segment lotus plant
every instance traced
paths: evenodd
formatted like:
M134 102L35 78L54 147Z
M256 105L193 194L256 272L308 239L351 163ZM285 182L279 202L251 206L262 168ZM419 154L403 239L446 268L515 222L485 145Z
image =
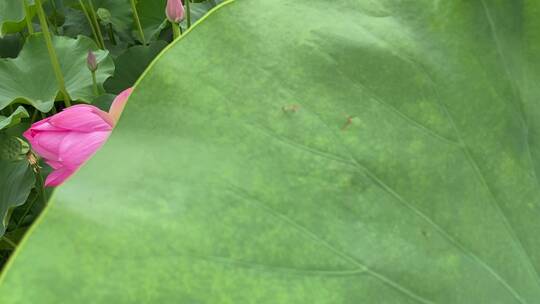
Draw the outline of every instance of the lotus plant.
M90 105L82 104L69 107L59 113L35 123L23 134L30 143L34 151L42 157L53 168L53 172L48 176L45 182L45 186L57 186L63 183L105 143L118 120L124 108L132 89L128 88L118 95L113 102L108 113Z

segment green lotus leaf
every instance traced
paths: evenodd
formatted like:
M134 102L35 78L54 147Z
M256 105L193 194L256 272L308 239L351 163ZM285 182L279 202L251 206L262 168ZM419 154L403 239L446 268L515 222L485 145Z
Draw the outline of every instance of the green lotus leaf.
M0 115L0 130L7 128L8 128L17 124L21 121L22 118L26 118L30 116L29 115L25 108L23 106L19 106L16 110L7 117Z
M472 303L538 303L540 299L540 179L540 57L540 1L466 1L456 0L376 1L238 0L218 8L160 55L138 81L124 113L106 146L68 182L56 190L47 209L7 266L0 283L1 303L332 303Z
M145 35L146 40L150 41L156 38L160 31L167 25L166 18L165 14L166 0L138 0L137 3L137 9L139 16L142 28Z
M59 94L58 87L50 61L45 42L41 34L34 34L28 38L18 57L14 59L0 59L0 110L15 102L30 104L43 112L47 112L51 110L54 101ZM96 74L97 81L100 86L114 72L114 64L107 51L99 50L92 40L81 35L76 39L65 37L53 37L53 43L59 58L67 90L71 98L75 100L87 102L91 101L94 97L92 86L92 76L86 65L86 58L88 50L94 50L99 64Z
M11 34L13 35L7 35L1 38L0 39L0 58L13 58L17 57L24 43L20 36L16 34Z
M9 33L15 33L20 31L26 27L25 15L25 11L24 6L22 0L0 0L0 38ZM33 6L33 1L29 0L28 3L32 5L30 11L33 17L35 10Z
M133 46L120 55L115 60L115 74L104 83L104 86L108 92L116 93L117 94L129 87L133 86L139 77L150 63L167 44L165 41L159 40L145 46L141 45Z
M8 160L0 158L0 236L2 236L6 230L8 219L7 215L12 208L24 204L35 182L34 174L26 159L15 161ZM4 149L6 147L1 145L0 149Z

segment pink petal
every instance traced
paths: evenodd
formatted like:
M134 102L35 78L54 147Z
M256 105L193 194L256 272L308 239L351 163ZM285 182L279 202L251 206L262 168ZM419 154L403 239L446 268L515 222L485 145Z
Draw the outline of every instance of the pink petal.
M56 131L57 129L48 122L50 118L46 118L46 119L41 120L31 125L31 127L23 133L23 136L29 140L31 142L38 132L43 131Z
M61 162L49 160L46 160L46 163L54 169L61 169L59 168L63 167L63 164Z
M181 1L179 0L168 0L166 6L166 15L169 21L178 23L179 22L184 18L184 8Z
M92 133L70 132L63 140L59 149L59 159L63 164L63 165L72 169L76 169L94 154L105 142L110 135L110 131L97 131Z
M45 182L45 186L48 187L53 187L57 186L61 184L72 175L75 171L64 167L53 171L52 173L48 175Z
M109 114L113 119L115 123L117 122L121 115L127 102L129 97L132 92L133 88L129 88L119 93L121 94L117 95L112 104L109 110Z
M31 127L30 129L26 130L23 134L23 135L30 143L31 144L33 145L33 143L32 143L34 140L35 131L32 131Z
M50 122L51 117L44 119L35 123L31 126L31 130L36 131L57 131L61 129L57 128L50 124L49 120Z
M68 108L61 112L51 117L49 123L55 127L69 130L86 132L101 131L108 131L112 129L112 127L107 121L103 119L102 115L106 113L93 106L87 105L77 105Z
M53 155L53 157L42 155L44 157L53 160L58 159L59 149L60 145L65 137L69 134L69 131L64 131L62 132L41 132L35 135L34 140L33 147L38 147L48 152L47 154Z
M57 148L53 151L49 150L41 145L39 143L40 138L44 136L46 136L47 135L43 133L39 133L32 139L34 140L30 141L32 148L37 154L44 158L48 160L58 160L59 157L58 152L58 148ZM46 140L41 140L44 141Z

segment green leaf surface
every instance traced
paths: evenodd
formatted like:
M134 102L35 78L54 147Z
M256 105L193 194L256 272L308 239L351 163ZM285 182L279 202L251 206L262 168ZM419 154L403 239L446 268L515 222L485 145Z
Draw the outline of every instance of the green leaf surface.
M20 31L26 26L24 5L22 0L0 0L0 38L9 33L15 33ZM33 5L31 11L33 15L34 12ZM28 3L33 3L33 1L28 1Z
M23 39L21 39L19 35L15 34L11 34L13 35L7 35L1 38L0 39L0 57L3 58L14 58L18 56L18 54L22 47L24 43Z
M0 158L0 236L4 235L7 225L7 214L10 209L20 205L24 204L34 184L35 180L34 175L26 159L18 161L5 160Z
M66 7L64 11L65 15L65 21L62 27L63 29L63 35L75 38L79 35L82 35L91 37L92 34L90 26L83 12L79 10L70 7Z
M119 124L102 151L63 186L57 189L46 211L9 264L0 284L1 303L329 303L461 303L538 303L540 299L540 185L538 177L540 166L540 59L540 4L536 1L400 1L338 0L334 1L238 0L215 11L159 56L137 84Z
M57 84L47 51L44 39L41 34L35 34L28 38L18 57L14 59L0 59L0 110L15 102L30 104L43 112L47 112L51 110L54 101L59 93ZM98 50L96 44L89 38L80 35L77 39L73 39L65 37L54 37L53 41L65 80L67 90L73 100L88 102L93 99L92 79L90 71L86 68L86 57L89 50L94 50L99 64L96 75L99 86L114 73L114 63L106 51Z
M166 4L167 0L141 0L137 2L137 9L145 37L149 41L155 38L163 28L167 25L165 11Z
M115 72L114 76L108 79L104 84L105 89L109 92L117 94L129 87L133 86L134 84L150 63L168 43L160 40L153 42L147 46L140 45L129 48L115 59Z
M19 106L16 110L7 117L0 115L0 130L11 127L17 124L21 121L22 118L26 118L30 116L29 115L25 108L23 106Z

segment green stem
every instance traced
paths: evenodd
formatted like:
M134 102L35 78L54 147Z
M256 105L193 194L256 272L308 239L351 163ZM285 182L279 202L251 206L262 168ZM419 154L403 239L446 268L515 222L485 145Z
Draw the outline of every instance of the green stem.
M181 36L181 31L178 23L174 22L171 22L172 29L173 33L173 38L176 39Z
M16 225L17 226L13 229L14 231L16 230L23 224L24 220L33 207L39 196L40 198L40 195L35 195L35 196L31 202L28 205L23 214L19 219L19 220ZM38 185L38 187L43 187L39 185ZM38 172L37 174L39 174Z
M71 106L70 99L66 89L64 79L56 53L48 27L45 13L43 9L41 0L35 0L37 12L40 23L50 59L54 72L60 91L64 97L64 102L67 107Z
M38 111L35 107L34 110L33 114L31 118L31 123L34 123L36 121L38 112L39 112L39 109Z
M34 32L34 31L32 23L32 19L29 4L28 6L27 0L24 0L25 18L29 34L33 34Z
M14 249L16 249L17 245L7 237L6 236L2 236L2 240L8 244Z
M132 10L134 19L137 26L138 31L143 45L146 45L146 42L144 34L140 21L136 7L136 5L135 0L130 0Z
M187 24L187 28L190 28L191 26L191 15L190 4L190 0L185 0L186 4L186 9L187 13L186 14Z
M116 40L114 35L114 31L111 23L110 22L108 28L109 38L113 44L114 45L118 44L116 42Z
M39 166L34 167L38 169L34 170L36 176L37 182L37 186L39 190L40 193L39 194L41 198L44 205L46 204L48 199L46 194L44 181Z
M90 16L95 27L97 34L99 40L103 50L104 48L105 50L105 45L100 25L97 19L95 8L94 8L92 0L88 0L88 1L90 8Z
M96 74L95 71L91 71L92 76L93 86L94 93L96 97L99 96L99 92L96 78Z
M51 5L54 11L54 20L51 21L51 24L53 28L53 30L56 35L58 35L58 30L57 13L57 9L56 5L55 0L51 0Z
M34 171L37 181L37 189L39 189L39 194L34 197L34 198L29 204L20 218L14 230L17 230L23 222L26 217L33 207L39 196L42 200L44 206L47 202L47 198L44 186L44 181L42 176L40 170L36 170L38 171Z
M83 11L89 24L93 35L97 45L102 49L104 49L104 48L103 44L102 46L98 37L91 18L82 0L78 0L79 4L81 7Z

